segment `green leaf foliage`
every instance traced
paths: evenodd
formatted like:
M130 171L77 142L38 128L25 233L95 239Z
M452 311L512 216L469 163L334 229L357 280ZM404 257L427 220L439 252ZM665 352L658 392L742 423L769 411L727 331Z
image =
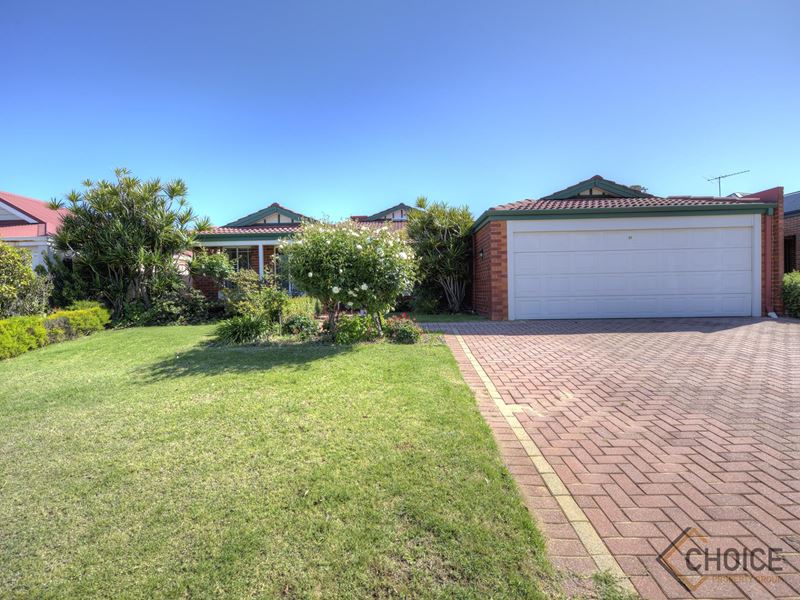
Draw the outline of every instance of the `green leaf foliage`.
M457 312L462 308L470 275L471 237L471 228L474 221L472 215L467 207L452 207L440 202L429 204L425 198L419 198L416 205L421 209L409 214L407 232L419 260L420 278L423 287L438 289L439 296L443 295L450 312Z
M164 183L157 179L144 181L134 177L127 169L117 169L115 181L85 181L83 191L73 191L67 197L67 207L71 211L64 219L54 239L57 249L71 257L75 263L89 271L93 290L112 307L115 316L121 315L126 302L141 302L149 308L153 283L158 276L175 267L176 256L192 247L195 228L206 225L194 213L186 201L188 190L185 183L179 179Z
M793 271L784 275L783 280L783 300L785 308L787 314L794 317L800 317L800 271Z

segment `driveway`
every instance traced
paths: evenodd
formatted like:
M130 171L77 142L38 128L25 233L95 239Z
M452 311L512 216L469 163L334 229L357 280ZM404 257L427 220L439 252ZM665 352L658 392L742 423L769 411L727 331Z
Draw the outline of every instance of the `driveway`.
M723 598L800 597L800 323L786 320L722 319L649 319L639 320L476 322L434 326L449 333L447 339L494 432L508 465L549 540L551 554L559 566L584 575L605 566L628 580L644 598Z

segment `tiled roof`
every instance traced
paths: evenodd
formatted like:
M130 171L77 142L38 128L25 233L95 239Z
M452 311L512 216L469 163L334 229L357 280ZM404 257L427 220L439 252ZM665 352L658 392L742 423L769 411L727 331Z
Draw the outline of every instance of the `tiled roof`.
M300 230L302 223L287 223L285 224L266 224L236 227L226 226L216 227L209 231L199 233L199 235L222 235L239 234L243 235L254 234L275 234L290 233Z
M66 209L52 210L46 202L6 192L0 191L0 200L31 217L33 219L46 225L46 231L37 235L51 234L56 232L60 225L62 220L70 212Z
M739 205L761 201L757 198L702 197L698 196L671 196L666 198L658 197L615 198L601 197L590 197L556 200L545 199L533 200L525 200L496 206L489 210L505 211L524 210L562 210L634 208L695 206L710 206Z
M786 194L784 198L784 213L787 213L800 211L800 191Z

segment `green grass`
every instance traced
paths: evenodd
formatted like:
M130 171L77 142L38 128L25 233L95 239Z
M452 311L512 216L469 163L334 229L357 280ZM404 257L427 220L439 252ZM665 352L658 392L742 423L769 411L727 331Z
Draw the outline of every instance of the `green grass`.
M435 343L406 346L379 344L346 348L318 345L245 348L207 347L211 326L122 329L56 345L0 363L0 597L88 598L219 597L357 598L361 597L540 598L559 596L558 582L545 556L543 540L528 514L446 346Z
M485 320L485 318L481 316L473 314L458 313L454 314L444 313L438 313L434 314L407 312L406 315L421 323L448 323L457 322L480 321ZM402 313L394 313L397 314L404 314Z

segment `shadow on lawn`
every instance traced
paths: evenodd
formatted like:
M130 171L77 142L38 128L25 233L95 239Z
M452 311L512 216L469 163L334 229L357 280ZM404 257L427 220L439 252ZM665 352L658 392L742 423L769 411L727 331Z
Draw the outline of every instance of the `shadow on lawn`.
M276 367L289 367L299 370L308 369L311 362L326 359L352 351L352 347L315 343L249 346L223 346L205 343L144 368L140 372L147 380L154 381L196 375L215 375L227 373L243 373L269 370Z

